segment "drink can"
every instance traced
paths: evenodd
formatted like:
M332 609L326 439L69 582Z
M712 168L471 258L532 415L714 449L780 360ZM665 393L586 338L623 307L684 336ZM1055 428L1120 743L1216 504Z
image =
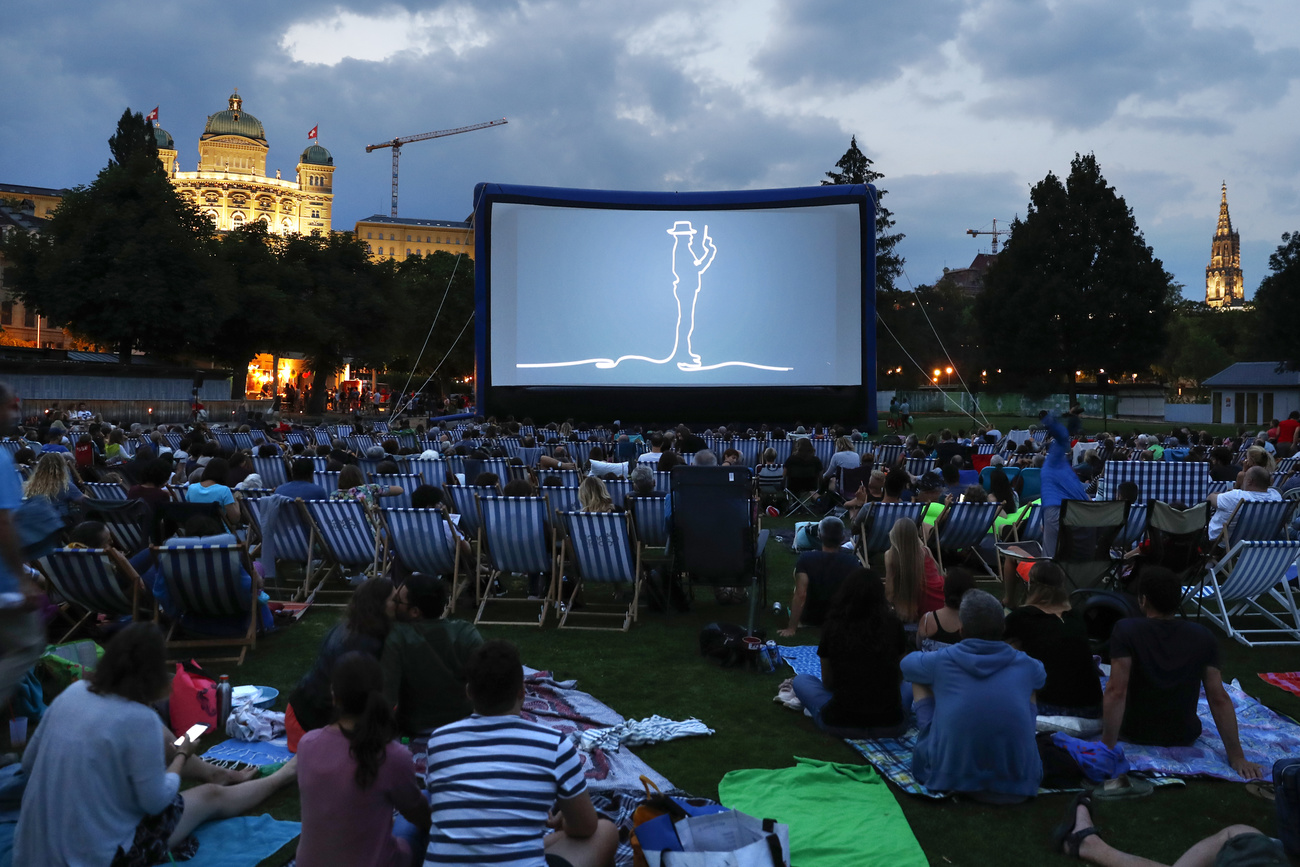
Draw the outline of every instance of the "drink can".
M761 654L763 670L767 672L776 672L782 663L780 652L774 640L768 640L762 650Z

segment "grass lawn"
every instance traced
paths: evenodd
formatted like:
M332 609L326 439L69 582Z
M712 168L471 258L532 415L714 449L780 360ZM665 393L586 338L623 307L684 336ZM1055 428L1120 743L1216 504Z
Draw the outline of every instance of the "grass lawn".
M786 672L766 675L719 668L697 655L696 634L710 621L744 622L744 605L718 606L706 591L687 614L646 613L627 634L556 631L551 620L546 628L492 627L483 630L486 637L511 639L519 646L526 664L578 680L581 687L631 719L657 714L672 718L698 717L717 731L712 737L687 739L638 749L637 754L676 785L698 795L716 797L719 779L731 769L789 767L795 755L860 765L863 759L843 742L820 734L808 719L771 701ZM894 793L932 865L1028 865L1066 863L1068 859L1046 852L1046 839L1067 803L1066 796L1048 796L1018 807L999 808L931 801ZM1099 806L1096 817L1109 843L1169 864L1191 843L1229 823L1246 823L1273 832L1273 804L1248 796L1243 784L1192 779L1184 789L1165 788L1142 800ZM243 666L230 672L233 682L275 686L284 697L312 660L319 641L338 616L336 610L316 608L295 625L261 641ZM1247 649L1225 639L1221 642L1225 679L1239 678L1245 690L1275 709L1293 716L1300 714L1300 699L1261 681L1256 672L1299 669L1297 653L1289 649ZM767 549L771 598L789 602L794 555L774 539ZM299 819L298 793L292 788L272 799L267 808L276 818ZM785 623L772 615L769 607L760 621L772 636ZM800 633L796 644L817 644L816 629ZM764 523L789 535L791 519ZM280 864L287 858L287 850L265 863Z

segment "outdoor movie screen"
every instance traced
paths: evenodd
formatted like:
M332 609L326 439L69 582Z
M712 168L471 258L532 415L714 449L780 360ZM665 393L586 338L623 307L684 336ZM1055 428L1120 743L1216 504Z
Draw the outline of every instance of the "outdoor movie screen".
M818 197L819 188L728 194L605 194L607 201L564 202L563 196L507 195L491 202L489 230L479 241L479 256L487 255L487 359L491 385L511 387L748 387L862 386L865 288L870 239L863 238L865 187L837 188L839 195ZM502 190L546 192L543 188L516 187Z

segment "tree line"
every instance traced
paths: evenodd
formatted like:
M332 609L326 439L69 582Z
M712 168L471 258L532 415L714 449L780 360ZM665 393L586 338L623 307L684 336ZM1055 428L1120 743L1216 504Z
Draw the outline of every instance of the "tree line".
M473 328L463 329L474 311L473 263L444 251L403 261L372 260L366 245L348 233L274 236L259 221L224 234L176 192L159 160L153 129L141 114L126 110L108 144L112 158L92 183L69 191L40 234L12 232L4 242L7 287L25 306L90 342L117 352L123 364L137 351L179 362L209 359L233 371L232 397L242 397L246 365L259 352L303 352L312 372L308 411L323 411L326 379L348 360L355 366L415 373L413 388L435 370L443 383L474 371ZM439 306L443 308L431 333L430 325Z

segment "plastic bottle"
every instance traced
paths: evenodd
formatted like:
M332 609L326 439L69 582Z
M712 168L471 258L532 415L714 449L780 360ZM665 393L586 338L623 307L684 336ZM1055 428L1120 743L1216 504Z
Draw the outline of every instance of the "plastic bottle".
M218 703L217 724L218 732L222 733L226 732L226 725L232 709L232 688L228 675L222 674L219 679L217 690Z

